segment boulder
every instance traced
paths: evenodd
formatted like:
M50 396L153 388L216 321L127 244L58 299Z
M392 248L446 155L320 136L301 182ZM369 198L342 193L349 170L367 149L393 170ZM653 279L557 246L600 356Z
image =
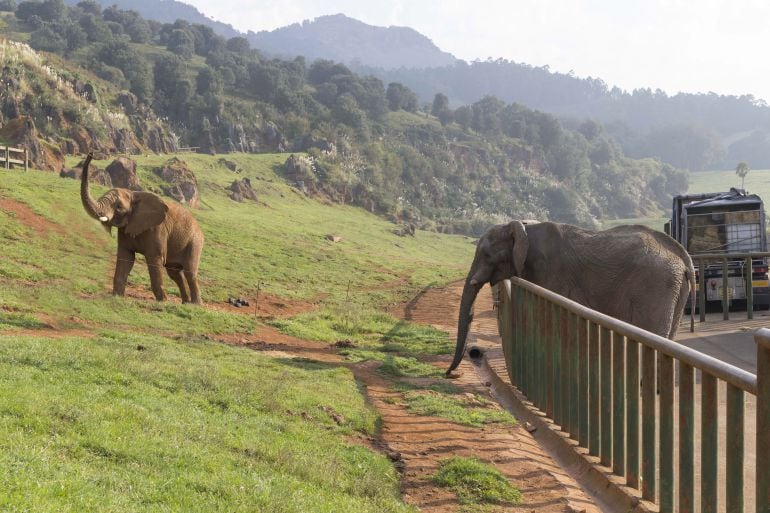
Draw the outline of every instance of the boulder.
M235 201L241 202L247 199L257 202L258 198L256 192L252 187L249 178L244 178L241 180L235 180L228 189L230 192L229 197Z
M112 183L110 175L103 169L98 168L92 163L89 167L89 182L107 187L112 188ZM82 176L82 171L84 160L82 160L71 169L63 168L60 172L60 177L75 179L80 181Z
M106 170L112 181L113 187L122 188L138 191L144 190L140 185L138 177L136 173L136 162L126 157L119 157L107 166Z
M161 167L152 171L168 184L162 187L164 194L173 198L181 203L186 204L193 208L199 207L200 203L200 194L196 177L185 162L175 157L170 159Z
M220 158L218 161L219 164L225 167L229 170L233 172L239 172L237 165L234 161L231 161L224 158Z

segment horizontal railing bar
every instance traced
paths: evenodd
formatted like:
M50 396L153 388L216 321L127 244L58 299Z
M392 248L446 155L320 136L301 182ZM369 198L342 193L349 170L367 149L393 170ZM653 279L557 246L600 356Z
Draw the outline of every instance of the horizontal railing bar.
M753 257L757 258L770 257L770 252L737 252L733 253L716 253L692 254L691 257L694 260L721 260L726 258L730 259L735 258L742 258Z
M539 286L517 277L513 277L504 281L505 293L511 298L511 284L515 283L522 288L531 292L571 311L590 321L597 323L618 333L669 356L677 359L689 365L702 370L740 389L755 395L757 394L757 380L756 375L712 357L625 322L595 311L578 303Z

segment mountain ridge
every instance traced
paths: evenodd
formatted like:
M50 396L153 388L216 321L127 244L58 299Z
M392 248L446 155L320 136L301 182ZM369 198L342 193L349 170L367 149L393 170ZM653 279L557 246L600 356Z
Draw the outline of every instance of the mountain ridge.
M359 62L384 69L441 67L453 64L459 60L449 53L441 50L428 37L409 27L397 26L384 27L371 25L339 13L296 23L270 31L249 32L247 38L253 46L270 55L286 58L292 58L301 55L310 61L317 59L332 60L349 64Z

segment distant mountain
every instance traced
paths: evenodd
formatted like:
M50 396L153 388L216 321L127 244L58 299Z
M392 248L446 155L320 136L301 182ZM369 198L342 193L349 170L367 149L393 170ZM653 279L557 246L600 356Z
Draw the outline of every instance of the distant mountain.
M164 23L172 23L179 19L207 26L214 30L218 35L228 38L245 35L234 29L231 25L216 21L204 15L193 6L176 0L94 0L104 8L114 5L121 9L137 11L143 18ZM81 0L65 0L65 3L71 6L75 5Z
M439 49L430 39L411 28L394 26L386 27L373 26L340 14L319 17L311 21L305 21L271 31L250 32L247 37L253 46L267 54L280 57L292 58L299 55L305 56L308 61L322 58L350 64L357 63L373 67L386 69L407 68L426 68L448 66L456 62L457 58L450 54Z

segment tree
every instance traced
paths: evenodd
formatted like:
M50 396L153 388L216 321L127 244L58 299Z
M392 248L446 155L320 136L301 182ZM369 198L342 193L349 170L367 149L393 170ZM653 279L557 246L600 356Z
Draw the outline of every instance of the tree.
M193 37L188 30L178 29L173 29L169 38L167 49L173 53L185 59L188 59L192 57L194 53L194 41Z
M431 110L431 114L437 117L443 126L452 121L452 112L449 106L448 97L442 93L437 93L434 97Z
M745 178L750 171L749 167L747 163L742 161L737 164L736 169L736 173L741 179L741 188L744 189L744 182Z

